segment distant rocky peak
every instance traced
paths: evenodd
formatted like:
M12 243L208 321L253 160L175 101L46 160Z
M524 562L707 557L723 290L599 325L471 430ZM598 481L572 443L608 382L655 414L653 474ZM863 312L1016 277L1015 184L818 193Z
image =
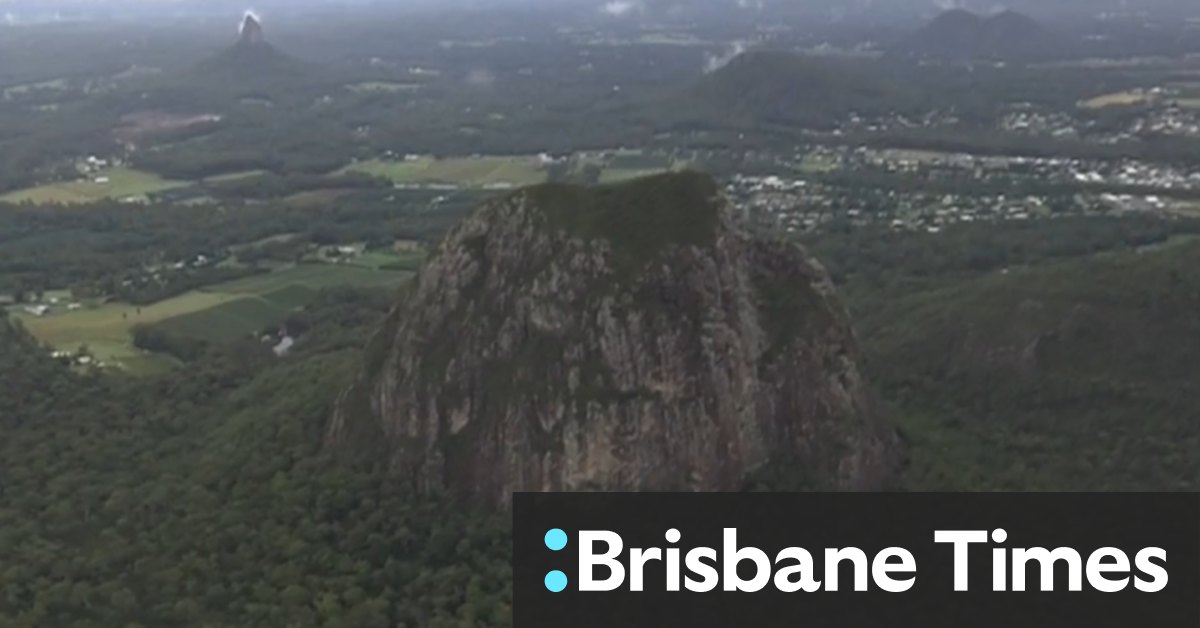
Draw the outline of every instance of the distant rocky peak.
M265 43L265 38L261 24L257 18L253 13L247 12L240 28L240 43L248 45L257 45Z

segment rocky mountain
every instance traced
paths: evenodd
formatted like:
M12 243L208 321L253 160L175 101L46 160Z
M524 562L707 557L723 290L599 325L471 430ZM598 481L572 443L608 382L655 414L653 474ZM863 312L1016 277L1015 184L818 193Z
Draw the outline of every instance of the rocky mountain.
M953 9L940 14L925 26L901 43L900 50L904 52L956 61L1033 58L1051 54L1061 49L1061 42L1033 18L1014 11L1005 11L989 16L984 16L960 9Z
M262 23L253 15L247 13L241 25L238 38L234 44L217 55L206 60L197 67L191 79L216 86L224 84L243 87L252 86L266 81L295 78L306 73L305 69L299 61L279 50L267 41Z
M741 232L712 178L684 172L598 188L540 185L485 204L448 234L369 347L365 365L355 384L342 395L328 431L329 446L363 455L379 446L397 476L422 491L450 490L484 504L504 507L513 491L574 490L727 490L740 488L748 474L773 461L795 465L813 487L849 489L876 487L888 477L896 443L875 413L859 368L859 352L848 319L823 268L800 247Z

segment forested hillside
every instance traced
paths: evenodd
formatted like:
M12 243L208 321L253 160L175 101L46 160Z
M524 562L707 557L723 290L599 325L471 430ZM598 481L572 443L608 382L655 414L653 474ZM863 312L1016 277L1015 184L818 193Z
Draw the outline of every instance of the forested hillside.
M1200 260L1200 248L1190 242L1152 251L1122 253L1013 272L900 298L859 320L884 395L895 403L899 420L910 439L912 464L906 481L915 489L1073 490L1194 490L1200 480L1200 467L1193 453L1200 444L1200 412L1195 403L1200 371L1196 362L1200 324L1194 314L1200 306L1200 282L1191 270Z
M5 402L0 409L0 545L10 549L0 570L0 626L23 626L449 626L506 625L510 619L509 548L506 522L433 499L412 497L388 488L373 469L334 464L319 455L319 433L355 358L362 331L378 319L363 320L333 307L316 321L315 337L326 339L279 363L253 341L208 356L156 381L71 373L11 324L0 326L0 384Z

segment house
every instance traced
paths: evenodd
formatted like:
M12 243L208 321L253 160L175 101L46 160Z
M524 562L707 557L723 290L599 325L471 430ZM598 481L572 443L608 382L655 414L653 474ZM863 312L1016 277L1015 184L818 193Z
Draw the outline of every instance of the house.
M295 340L290 336L284 336L272 349L273 353L278 357L283 357L287 355L295 344Z
M85 173L101 171L109 166L108 160L99 158L95 156L88 156L84 161L82 168Z

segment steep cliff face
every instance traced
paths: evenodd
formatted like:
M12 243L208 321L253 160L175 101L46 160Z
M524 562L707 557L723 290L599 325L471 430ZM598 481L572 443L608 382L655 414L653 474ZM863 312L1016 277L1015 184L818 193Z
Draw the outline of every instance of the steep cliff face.
M711 178L691 173L659 176L617 186L588 189L553 185L530 188L487 204L452 230L371 344L364 369L355 385L344 393L329 430L330 445L381 443L395 472L419 490L452 490L488 504L507 505L512 491L577 490L726 490L739 488L747 474L776 459L794 460L820 488L870 488L887 475L893 440L873 414L858 366L859 355L848 321L822 268L796 246L753 238L735 228L731 212Z

